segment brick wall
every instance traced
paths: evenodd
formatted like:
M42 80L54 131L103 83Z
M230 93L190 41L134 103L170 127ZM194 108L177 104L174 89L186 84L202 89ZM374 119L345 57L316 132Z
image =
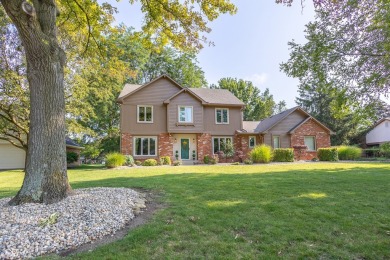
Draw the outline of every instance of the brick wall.
M122 154L127 155L132 155L133 143L133 136L129 133L122 133L121 135L121 139L120 146L121 144L120 150Z
M211 134L205 133L201 134L197 134L197 151L198 155L197 157L199 162L203 162L203 161L205 155L209 155L211 156L213 155L212 146L212 141Z
M158 135L158 155L159 157L164 156L169 156L173 162L175 159L173 153L173 146L174 138L170 135L167 133L163 133Z
M234 137L234 147L236 152L238 151L242 151L244 156L242 160L244 160L249 158L249 153L252 149L253 148L249 148L249 137L251 136L255 136L256 138L256 146L259 145L261 145L263 142L263 137L258 135L242 135L236 134ZM239 159L236 155L235 157L235 161L239 161Z
M300 145L304 145L304 136L315 136L316 142L316 149L320 148L329 147L330 145L330 134L323 128L317 123L311 119L305 123L298 128L291 136L291 146ZM310 160L317 157L317 151L304 151L299 155L298 151L294 151L296 160L299 156L302 161L303 160Z

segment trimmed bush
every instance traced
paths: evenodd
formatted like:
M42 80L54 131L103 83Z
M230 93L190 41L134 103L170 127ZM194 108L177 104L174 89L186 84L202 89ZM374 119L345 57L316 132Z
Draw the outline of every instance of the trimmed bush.
M294 149L290 148L275 148L273 152L273 161L278 162L293 162L294 160Z
M125 164L128 166L130 166L134 165L134 159L131 155L127 155L125 156L126 160Z
M272 157L272 150L270 146L262 144L263 145L257 146L255 146L249 154L251 158L251 160L255 163L268 163L271 161Z
M381 155L385 157L390 158L390 142L386 142L386 143L381 144L379 148L380 152Z
M135 160L135 164L138 166L141 166L142 164L142 162L138 160L136 162Z
M203 160L205 164L209 164L210 162L210 156L209 155L205 155Z
M319 148L317 151L318 157L320 161L338 161L338 153L337 148L331 147L333 148Z
M118 166L123 166L126 162L126 158L123 154L119 153L110 153L105 156L105 163L106 167L111 168L120 167Z
M250 165L253 164L252 160L248 159L245 159L244 162L244 164Z
M380 157L381 155L380 149L378 148L368 148L363 150L365 154L366 157Z
M161 157L160 158L160 164L163 165L171 165L171 158L168 156L163 156Z
M157 160L153 159L149 159L145 160L142 164L142 166L156 166L158 165Z
M179 166L183 163L179 160L176 160L173 162L173 166Z
M337 146L338 156L339 160L355 160L361 158L362 153L362 149L358 147L352 146L339 146L338 148Z
M79 155L77 153L73 152L68 152L66 153L67 155L67 163L73 163L78 161L79 157Z

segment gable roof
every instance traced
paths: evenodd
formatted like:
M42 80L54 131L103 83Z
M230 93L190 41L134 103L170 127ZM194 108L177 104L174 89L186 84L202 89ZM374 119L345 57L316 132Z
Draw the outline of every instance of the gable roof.
M245 133L261 133L263 134L275 126L292 113L298 110L305 114L308 117L288 131L288 133L292 133L302 125L308 121L308 120L312 119L322 127L327 130L332 134L334 134L334 132L328 128L309 114L299 106L297 106L290 109L284 111L280 113L264 119L265 120L259 121L244 121L243 124L243 130L238 132Z
M122 90L117 100L118 103L122 103L123 99L124 99L133 94L144 88L161 79L166 79L170 81L175 85L181 89L183 89L184 88L167 75L164 74L159 77L158 77L151 81L142 85L130 84L126 84Z
M390 117L386 117L388 118L383 118L376 122L371 128L371 130L380 124L385 121L390 121Z
M234 95L230 91L222 89L195 88L185 88L175 94L164 101L164 104L168 104L173 98L184 92L189 93L197 99L202 102L203 105L208 105L241 106L245 106L245 104Z
M223 89L219 89L199 88L190 88L188 89L201 99L207 104L212 105L224 105L241 106L245 106L245 104L234 95L234 94L227 90Z
M78 144L68 137L66 137L66 147L78 149L84 149L84 147L82 147Z

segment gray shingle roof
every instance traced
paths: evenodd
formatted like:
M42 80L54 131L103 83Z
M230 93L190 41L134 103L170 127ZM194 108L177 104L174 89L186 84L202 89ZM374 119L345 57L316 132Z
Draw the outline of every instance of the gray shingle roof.
M118 98L119 99L134 91L142 86L143 85L131 84L125 84L125 85L120 94Z
M235 96L229 91L224 89L218 89L198 88L189 88L189 90L193 92L196 95L207 103L209 104L213 104L218 105L218 104L225 105L245 105L244 103Z
M256 129L256 132L264 132L268 130L294 111L299 108L298 106L284 111L278 114L272 116L265 119L260 122Z
M243 121L243 128L244 132L252 133L259 132L256 130L259 125L260 121Z

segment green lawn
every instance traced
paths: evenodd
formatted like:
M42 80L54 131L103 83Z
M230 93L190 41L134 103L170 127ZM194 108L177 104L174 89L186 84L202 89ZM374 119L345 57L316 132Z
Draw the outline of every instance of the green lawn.
M390 259L390 163L314 163L309 164L258 165L245 166L195 166L132 168L128 170L107 170L96 167L88 167L69 171L69 176L73 189L102 186L109 187L133 187L150 189L162 194L161 200L168 206L156 214L149 223L130 232L123 240L99 248L95 251L74 256L75 259L130 259L177 259L181 258L254 259L290 258L297 259L307 258L318 259ZM0 198L14 195L21 184L23 174L19 171L0 172Z

